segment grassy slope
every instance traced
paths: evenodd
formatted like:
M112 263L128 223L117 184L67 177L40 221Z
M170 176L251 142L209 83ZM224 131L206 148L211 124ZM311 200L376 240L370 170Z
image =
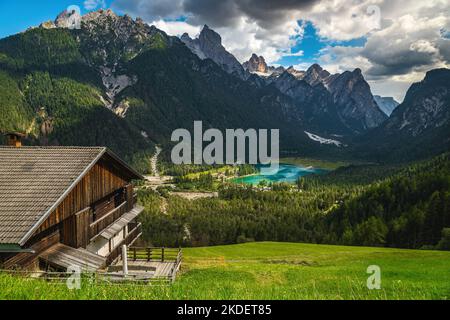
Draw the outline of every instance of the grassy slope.
M64 285L49 284L36 280L25 280L0 274L0 298L5 299L450 299L450 274L447 269L450 264L450 252L424 251L378 248L327 246L321 245L265 242L226 246L184 249L185 258L182 269L182 274L172 287L155 287L132 285L123 285L115 286L84 284L81 290L69 292ZM366 270L368 266L374 264L381 267L382 277L382 290L368 290L366 286L367 277Z

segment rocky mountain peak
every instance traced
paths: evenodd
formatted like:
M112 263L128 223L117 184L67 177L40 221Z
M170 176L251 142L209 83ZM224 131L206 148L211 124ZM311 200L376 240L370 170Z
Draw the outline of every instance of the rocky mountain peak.
M285 70L296 78L300 80L301 79L303 79L305 75L305 71L301 71L297 70L292 66L291 66Z
M220 35L218 33L211 29L206 25L205 24L199 36L199 40L205 44L206 45L207 44L211 46L222 47L222 39Z
M250 73L254 73L264 78L273 77L277 77L284 73L287 70L282 66L274 67L276 66L268 66L264 57L262 56L258 56L257 54L253 53L250 59L243 63L243 68ZM295 72L289 72L295 76Z
M236 75L242 79L246 79L247 75L242 66L236 58L223 47L221 36L216 32L205 25L197 39L193 39L187 34L183 34L180 40L195 54L201 59L211 59L224 70L228 73Z
M369 85L364 78L359 68L352 71L347 71L341 74L337 74L329 77L326 82L328 89L332 95L334 103L338 105L340 114L349 128L351 128L356 132L360 132L377 127L383 123L387 119L387 115L379 108L373 96Z
M188 40L192 40L189 35L189 34L185 32L185 34L184 32L180 38L182 41Z
M390 121L385 126L390 129L395 128L400 131L405 131L413 136L417 136L423 132L435 128L440 128L450 124L450 108L448 102L450 99L450 69L435 69L427 73L423 81L413 84L407 92L404 102L393 111Z
M356 68L355 70L354 68L353 74L357 75L358 76L362 76L362 70L360 68Z
M369 154L383 155L383 160L388 157L392 159L399 157L403 159L422 158L428 158L432 154L438 154L450 150L450 104L450 69L436 69L428 72L422 81L412 84L408 91L404 100L393 112L388 120L381 126L375 130L368 133L363 139L360 148L364 153L368 146L372 149Z
M75 10L67 11L69 10L64 10L63 12L58 15L54 22L54 26L58 28L76 28L80 27L81 20L82 18L80 14Z
M83 18L84 21L99 20L110 18L117 19L118 17L111 9L103 10L105 9L101 9L99 10L90 12L84 15ZM121 18L128 19L132 19L127 15L125 15Z
M103 9L80 16L76 11L70 12L65 11L59 15L55 21L55 28L71 28L73 19L79 19L77 29L81 29L76 38L84 52L86 63L97 70L102 80L105 90L105 96L101 98L105 106L112 110L117 111L117 107L120 102L116 98L124 89L135 84L138 80L137 76L129 72L125 71L127 62L135 58L141 53L151 47L170 46L174 40L163 32L145 23L140 19L133 20L132 16L126 15L120 16L115 14L112 10L101 10ZM126 108L122 106L121 116L125 116Z
M317 64L314 64L310 67L309 67L304 76L303 79L311 85L314 86L320 83L322 83L331 75L328 71L324 70L321 66Z
M265 60L263 56L257 56L254 52L251 57L248 61L243 64L244 69L247 70L252 73L268 73L268 67Z

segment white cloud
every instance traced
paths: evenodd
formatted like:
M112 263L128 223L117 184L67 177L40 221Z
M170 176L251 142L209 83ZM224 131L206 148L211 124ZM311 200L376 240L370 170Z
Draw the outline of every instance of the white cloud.
M201 26L194 26L182 21L169 21L159 20L151 23L153 25L159 29L165 31L167 34L175 36L180 36L184 33L188 33L190 37L195 37L199 34L201 30Z
M303 35L303 28L299 26L296 20L287 21L276 28L271 30L266 30L253 21L249 21L248 19L242 18L239 23L234 29L224 28L220 28L217 30L222 36L224 46L236 55L237 59L242 62L248 60L253 52L263 56L269 64L278 60L286 53L286 48L290 48L296 44L295 37Z
M332 1L319 1L308 13L304 14L304 18L314 23L318 30L318 34L324 38L336 40L349 40L362 37L377 29L381 26L382 13L380 5L384 0L363 0L359 1L337 0Z
M334 73L356 68L360 68L377 93L383 95L392 95L398 99L403 96L411 82L422 79L425 72L433 68L450 66L450 40L447 35L450 28L450 0L442 0L415 1L409 0L281 0L277 1L263 0L175 0L171 1L155 0L115 0L114 5L122 11L141 17L172 35L179 35L187 31L194 38L205 22L222 36L224 46L242 62L248 59L252 53L264 56L269 64L278 60L283 56L302 56L303 48L296 54L292 54L291 49L303 35L303 27L299 27L297 20L310 21L316 29L319 36L326 40L335 41L343 41L366 37L367 41L364 47L326 47L319 55L318 62ZM187 17L185 22L174 21L166 22L181 16Z
M84 6L86 10L93 10L99 8L106 8L106 1L104 0L85 0L84 2Z
M304 51L302 50L299 51L294 53L290 52L282 52L283 56L288 57L300 57L304 56Z
M284 55L295 55L300 56L302 52L292 54L287 52L286 48L290 48L296 44L294 37L302 36L303 32L303 28L299 26L296 20L287 21L273 30L267 30L261 27L255 22L242 17L236 23L233 28L223 27L213 29L221 35L223 44L227 50L233 53L239 61L243 62L249 59L252 53L264 56L267 62L272 63L278 60ZM191 37L195 37L200 31L203 26L192 25L186 22L157 20L149 23L171 35L178 36L186 31Z

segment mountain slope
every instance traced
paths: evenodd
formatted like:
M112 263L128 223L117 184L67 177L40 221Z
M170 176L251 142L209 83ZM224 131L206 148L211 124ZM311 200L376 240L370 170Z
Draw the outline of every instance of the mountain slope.
M34 28L26 32L0 40L0 82L0 98L2 113L0 124L0 131L17 130L28 133L29 144L75 145L105 145L127 160L132 162L144 171L146 164L140 160L153 151L153 144L142 136L140 131L133 125L117 116L105 107L101 75L87 61L78 38L80 30Z
M268 78L267 82L274 86L283 93L290 97L302 107L304 121L310 130L315 130L316 133L327 134L335 134L346 135L352 133L341 121L331 95L324 86L320 83L314 86L312 86L304 80L299 80L293 75L287 71L278 76Z
M17 83L10 75L0 70L0 103L2 114L0 118L0 127L5 131L16 131L25 132L29 131L33 121L33 111L29 107L24 100Z
M351 245L387 246L411 248L420 248L425 245L430 246L436 246L441 238L444 230L450 226L450 154L446 153L429 161L408 167L395 176L373 185L361 195L349 201L333 211L328 218L331 231L339 235L341 243Z
M343 133L357 135L379 126L387 119L386 114L378 107L369 85L364 78L360 69L356 69L352 72L348 71L341 74L332 75L318 64L314 64L305 71L299 71L291 67L287 69L270 67L265 61L264 57L253 54L251 58L243 64L244 68L254 76L249 79L259 85L265 81L258 80L257 75L261 77L269 84L274 84L283 93L291 97L296 101L304 102L308 100L310 107L305 109L313 112L315 119L310 119L324 132L336 131L336 133ZM332 101L318 108L311 103L312 100L323 100L323 88L327 89ZM320 88L315 93L312 88ZM332 126L330 126L330 114L333 118L331 122Z
M62 28L73 13L65 12L54 22L49 22L20 34L0 40L0 100L4 116L0 123L0 131L17 130L29 132L30 143L55 144L104 144L128 159L152 150L153 142L169 144L172 131L179 128L191 129L194 120L203 120L205 128L254 128L281 129L281 148L289 152L298 151L305 155L333 154L340 148L323 145L310 139L305 132L328 139L341 135L346 136L337 140L349 145L348 138L373 129L386 121L382 128L356 139L358 154L373 158L384 152L401 157L418 154L400 150L404 146L417 148L424 144L423 155L434 154L448 145L447 124L448 115L441 106L449 98L444 88L429 99L421 97L417 92L425 90L432 91L440 87L424 84L429 89L414 87L404 103L410 107L398 107L390 119L380 110L360 70L333 75L315 64L304 73L290 68L280 73L274 72L266 78L246 71L233 56L222 47L220 36L205 26L198 40L172 37L138 19L134 20L128 16L119 16L110 11L101 10L83 16L79 31ZM260 57L255 56L253 70L271 70ZM437 136L443 143L435 142Z
M208 58L212 60L229 74L233 74L245 80L248 76L237 59L223 47L221 36L206 25L205 25L197 39L191 39L187 33L182 35L181 39L191 51L203 60Z
M384 160L403 160L428 157L445 151L450 150L450 69L436 69L427 73L423 81L412 85L406 95L404 102L396 108L389 119L380 127L358 139L359 146L358 151L367 157L377 157Z
M360 69L355 69L353 72L347 71L339 75L335 75L324 80L328 89L329 90L338 109L338 113L341 119L347 127L357 133L362 133L370 129L376 128L388 118L380 109L373 98L370 87L363 77ZM324 77L319 75L320 80Z
M253 74L256 74L262 77L267 77L275 75L277 76L282 74L285 70L286 71L284 67L280 66L278 67L268 66L264 58L265 57L259 56L259 58L256 54L252 54L251 58L242 65L245 70ZM293 67L292 69L288 69L293 71Z
M304 111L296 102L273 87L260 88L250 81L245 81L225 71L211 59L201 59L191 52L182 41L144 23L139 19L134 20L127 16L118 16L111 11L100 10L83 16L80 31L57 27L72 14L67 12L61 15L57 23L49 22L26 32L0 40L0 67L5 73L5 87L10 86L9 81L20 89L15 91L16 102L8 111L12 118L16 110L20 110L20 117L15 116L11 125L2 124L0 130L21 129L33 123L32 143L106 145L128 159L142 151L151 150L153 141L165 144L169 143L172 131L179 128L191 128L195 120L202 120L205 127L226 128L254 128L281 129L281 142L285 148L302 150L308 153L329 149L313 142L304 133ZM24 102L24 107L20 108L20 101Z

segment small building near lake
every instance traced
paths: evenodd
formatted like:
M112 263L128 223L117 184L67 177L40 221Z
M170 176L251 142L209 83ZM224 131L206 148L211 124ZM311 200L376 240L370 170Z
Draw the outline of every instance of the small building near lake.
M145 178L105 147L23 147L16 143L14 147L0 147L0 267L4 269L18 268L27 270L48 269L64 270L71 266L78 266L84 270L95 271L106 267L119 257L123 245L131 245L141 236L141 226L136 219L143 210L136 202L136 196L133 192L132 181Z

